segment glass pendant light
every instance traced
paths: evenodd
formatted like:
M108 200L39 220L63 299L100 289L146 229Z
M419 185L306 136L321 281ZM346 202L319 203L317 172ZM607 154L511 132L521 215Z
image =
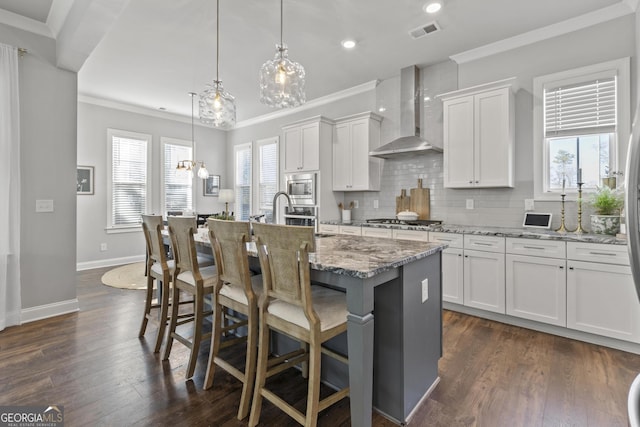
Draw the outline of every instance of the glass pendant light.
M206 86L200 95L199 108L200 122L220 128L234 127L236 120L236 113L235 98L229 93L224 90L222 83L219 77L219 0L216 0L217 7L216 18L216 78L212 84Z
M191 97L191 131L192 147L196 146L195 145L194 134L194 103L193 99L196 94L197 93L191 92L189 94ZM206 179L209 177L209 173L204 162L200 162L200 166L197 173L197 176L202 179Z
M283 0L280 0L280 18L281 23L280 28L280 44L276 45L276 52L274 59L266 61L262 66L260 72L260 101L265 104L275 108L286 108L299 106L306 102L305 85L305 71L302 65L289 59L287 46L283 42Z

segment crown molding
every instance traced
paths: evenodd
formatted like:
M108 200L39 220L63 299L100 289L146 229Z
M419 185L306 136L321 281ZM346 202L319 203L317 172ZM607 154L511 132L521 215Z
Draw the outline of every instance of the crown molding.
M236 123L235 129L254 125L290 115L321 106L335 101L353 96L358 94L367 92L375 89L379 83L379 80L375 80L359 85L315 99L309 101L298 107L290 109L284 109L245 120Z
M0 8L0 23L22 30L49 38L54 38L52 33L47 24L41 22Z
M450 58L458 64L462 64L507 51L576 31L633 13L637 6L638 0L623 0L616 4L585 14L554 24L534 30L496 42L450 56Z

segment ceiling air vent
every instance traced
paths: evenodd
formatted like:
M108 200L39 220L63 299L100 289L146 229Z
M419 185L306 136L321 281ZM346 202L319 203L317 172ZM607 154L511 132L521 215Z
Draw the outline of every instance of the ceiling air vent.
M436 21L431 22L416 28L410 31L409 34L413 37L411 38L417 39L440 30L440 27Z

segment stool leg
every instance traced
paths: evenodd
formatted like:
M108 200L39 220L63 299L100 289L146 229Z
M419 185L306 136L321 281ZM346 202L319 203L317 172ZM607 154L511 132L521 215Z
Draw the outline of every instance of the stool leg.
M203 389L208 389L212 387L215 370L215 364L214 360L218 353L220 345L222 321L223 317L223 307L219 304L214 304L212 320L212 333L209 356L208 363Z
M180 302L180 290L176 287L174 282L172 289L172 311L170 325L169 330L167 334L167 344L166 342L163 358L163 360L168 360L173 342L174 339L173 336L175 332L177 324L179 304Z
M317 341L310 346L309 356L309 374L307 406L305 420L306 420L305 427L316 427L318 414L319 401L321 362L321 346L318 339ZM314 341L313 334L312 335L312 341Z
M169 297L170 289L169 285L170 283L169 274L164 274L162 282L158 283L157 282L157 286L162 288L161 302L159 323L154 352L157 353L159 352L164 336L168 319L168 315Z
M153 294L153 284L154 278L149 273L147 276L147 283L146 296L145 307L142 321L139 333L139 337L144 336L148 322L148 316L151 311L152 300Z
M253 401L251 409L250 418L248 423L249 427L254 427L258 424L261 412L262 398L261 391L265 384L268 360L269 352L269 327L266 325L261 315L259 330L260 330L259 337L258 354L257 369Z
M258 314L256 309L254 313L249 313L247 343L244 381L240 404L237 417L240 421L248 415L255 383L258 346Z
M197 289L194 301L194 307L195 311L194 316L194 333L191 345L191 352L187 369L186 378L187 379L191 378L194 373L202 337L203 315L203 295Z

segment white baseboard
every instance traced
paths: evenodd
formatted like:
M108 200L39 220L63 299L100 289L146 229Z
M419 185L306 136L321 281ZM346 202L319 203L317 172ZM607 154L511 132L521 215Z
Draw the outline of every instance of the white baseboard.
M93 261L81 262L77 263L77 271L80 271L98 268L114 266L122 265L137 262L145 261L145 255L136 255L127 257L115 258Z
M21 314L21 323L23 324L47 318L61 315L79 311L79 304L77 298L74 299L33 307L22 309Z

